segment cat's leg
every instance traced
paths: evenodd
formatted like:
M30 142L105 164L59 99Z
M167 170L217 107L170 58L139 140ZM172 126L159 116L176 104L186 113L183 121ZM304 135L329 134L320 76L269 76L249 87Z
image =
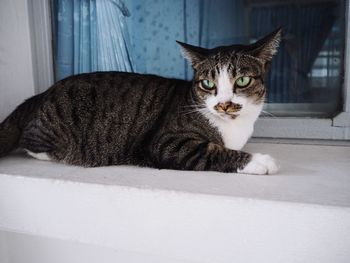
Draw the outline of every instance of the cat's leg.
M57 147L57 136L55 136L49 131L43 129L41 125L38 125L38 121L34 120L29 123L23 131L19 143L19 147L25 150L28 155L39 160L49 161L57 159L52 155Z
M248 174L275 174L278 170L279 168L275 159L269 155L265 154L255 153L256 154L252 154L252 157L249 163L242 169L237 169L238 174L239 173Z
M34 136L28 137L24 135L21 139L20 142L20 148L24 149L28 155L39 160L48 161L54 160L53 159L50 153L52 152L53 148L52 144L51 144L42 138L37 136Z
M252 154L241 151L237 151L228 149L219 144L215 144L210 142L195 141L188 138L174 138L171 140L168 138L167 142L171 142L166 144L159 141L151 146L151 150L150 154L155 166L159 168L163 168L183 170L211 171L228 172L234 172L248 174L272 174L277 172L278 168L275 160L268 155L258 154Z
M48 153L44 152L37 153L29 151L30 150L26 149L24 150L28 153L27 154L34 158L38 159L39 160L48 161L52 160L52 159Z

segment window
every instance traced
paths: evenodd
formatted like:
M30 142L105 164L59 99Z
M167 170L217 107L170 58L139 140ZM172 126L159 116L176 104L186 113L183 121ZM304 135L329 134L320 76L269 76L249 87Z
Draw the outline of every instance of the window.
M344 39L344 1L250 1L250 31L254 37L276 24L281 24L285 29L284 40L281 44L280 51L273 62L271 72L268 83L269 87L268 102L267 107L278 116L331 116L340 109L340 94L342 82Z
M294 1L264 0L190 0L165 1L155 0L117 0L81 1L52 0L52 14L56 79L81 72L100 70L122 70L156 74L164 76L191 79L192 69L182 57L175 40L205 47L252 42L280 26L284 27L284 35L279 52L273 61L267 82L268 92L264 117L257 122L256 136L263 137L296 138L345 139L349 138L350 114L350 100L346 98L348 88L348 67L344 67L347 51L345 47L349 1L335 0L298 0ZM67 41L61 41L59 28L65 26L64 33ZM68 15L70 20L63 25L64 15ZM62 74L62 66L70 69ZM88 56L82 55L81 50L88 52Z

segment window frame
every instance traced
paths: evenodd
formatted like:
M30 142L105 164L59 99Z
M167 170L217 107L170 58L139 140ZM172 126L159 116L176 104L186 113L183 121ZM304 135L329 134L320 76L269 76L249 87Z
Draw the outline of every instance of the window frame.
M350 41L350 15L349 11L350 7L350 1L346 0L345 5L345 39L344 62L344 80L342 86L342 93L343 99L341 107L341 111L331 118L309 117L267 117L259 118L255 126L254 137L259 138L298 139L312 139L335 140L350 140L350 48L348 44Z
M345 5L345 39L344 62L344 80L342 88L343 100L342 110L332 118L308 117L263 117L259 118L255 125L254 138L277 139L296 139L329 140L350 140L350 46L346 43L350 43L350 15L349 11L350 7L350 0L346 0ZM53 0L48 0L32 1L28 0L29 23L31 36L33 64L34 78L36 86L36 93L42 92L54 83L53 41L50 4L51 6Z
M42 92L55 83L54 76L53 42L51 14L51 0L41 0L35 1L27 0L28 6L29 24L32 55L33 72L33 76L35 87L35 93L37 94Z

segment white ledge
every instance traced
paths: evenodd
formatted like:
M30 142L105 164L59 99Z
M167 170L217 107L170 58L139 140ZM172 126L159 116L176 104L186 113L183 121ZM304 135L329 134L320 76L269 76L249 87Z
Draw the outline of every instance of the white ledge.
M212 172L201 172L166 170L161 170L128 166L121 166L90 168L85 168L74 166L69 166L57 163L35 160L23 154L13 154L12 156L0 159L0 174L5 175L52 179L67 181L105 185L125 186L135 188L159 190L167 190L201 194L205 194L275 201L281 201L350 207L350 147L309 145L269 144L256 143L248 145L245 149L250 152L268 153L278 160L281 168L278 174L262 176L229 174Z
M205 172L189 172L151 169L121 166L117 167L84 168L34 160L18 153L0 160L0 230L4 233L16 232L92 245L110 249L119 256L119 262L137 262L130 258L149 258L145 262L330 262L346 262L350 257L350 155L350 147L302 145L266 144L255 143L247 146L247 151L268 153L280 160L281 170L278 175L266 176L254 176Z

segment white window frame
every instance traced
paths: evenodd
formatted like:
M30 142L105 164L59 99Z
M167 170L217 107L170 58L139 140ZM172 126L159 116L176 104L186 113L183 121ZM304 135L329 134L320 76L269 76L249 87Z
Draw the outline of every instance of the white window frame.
M345 14L345 40L344 63L344 80L342 89L343 103L341 111L332 118L302 117L273 117L261 118L256 122L254 137L261 138L296 139L303 139L338 140L350 140L350 46L348 45L350 42L350 15L349 13L350 1L346 0L345 7L346 7Z
M44 91L54 83L54 69L52 33L51 12L51 7L50 9L51 1L49 0L27 0L28 5L29 21L30 34L32 51L33 71L33 76L35 87L35 92L36 94L40 93Z
M346 30L345 35L344 72L345 77L343 84L343 103L341 112L332 118L300 117L264 117L259 119L255 126L254 138L294 139L331 140L350 140L350 44L350 25L350 16L349 12L350 4L350 0L346 0L345 26ZM33 68L36 87L36 92L39 93L45 90L54 83L53 57L52 42L52 32L50 0L40 0L34 1L28 0L33 59Z

